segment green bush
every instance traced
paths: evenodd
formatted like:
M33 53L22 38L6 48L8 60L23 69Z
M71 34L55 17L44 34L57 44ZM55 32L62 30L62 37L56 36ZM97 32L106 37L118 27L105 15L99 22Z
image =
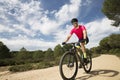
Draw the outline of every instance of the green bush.
M42 62L40 63L33 63L29 64L31 63L22 65L16 65L9 68L9 71L14 72L19 72L31 70L40 69L51 67L54 65L53 63L49 62Z
M10 71L15 72L19 72L23 71L32 70L33 68L34 67L30 64L26 64L24 65L16 65L9 68Z
M0 66L8 66L15 65L15 60L11 59L3 59L1 60L0 61Z
M35 64L34 65L34 69L41 69L45 68L52 67L54 64L50 62L43 62Z
M120 49L118 48L114 49L109 50L109 53L114 54L118 54L119 53L120 55Z
M55 65L59 65L60 60L62 56L58 56L57 58L56 56L54 63Z

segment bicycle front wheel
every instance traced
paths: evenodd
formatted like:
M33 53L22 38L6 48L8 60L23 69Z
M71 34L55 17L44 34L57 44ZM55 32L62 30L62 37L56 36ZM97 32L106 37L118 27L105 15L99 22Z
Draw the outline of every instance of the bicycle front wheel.
M59 67L61 76L62 76L63 80L72 80L76 77L78 70L78 64L76 55L70 52L66 52L62 57L60 61Z

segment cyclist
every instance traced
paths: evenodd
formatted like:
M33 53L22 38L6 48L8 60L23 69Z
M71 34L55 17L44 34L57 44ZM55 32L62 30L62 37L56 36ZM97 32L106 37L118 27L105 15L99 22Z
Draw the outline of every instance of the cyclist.
M73 28L70 32L70 33L67 38L62 44L64 45L71 37L73 33L75 33L79 40L77 41L81 43L79 45L81 46L82 53L83 52L84 57L83 61L84 59L84 62L87 62L87 57L86 53L85 44L86 44L90 41L89 40L87 36L87 32L85 26L81 25L78 24L78 19L77 18L73 18L71 21L71 22L73 26ZM81 41L82 41L83 42L81 42Z

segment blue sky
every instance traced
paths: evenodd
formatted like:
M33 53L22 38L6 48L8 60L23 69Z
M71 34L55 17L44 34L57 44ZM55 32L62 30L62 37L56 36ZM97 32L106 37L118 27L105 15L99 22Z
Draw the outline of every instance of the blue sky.
M111 22L114 22L105 17L103 13L101 12L102 4L104 0L1 0L0 3L0 41L4 42L5 46L6 44L10 50L18 50L22 47L24 47L29 50L39 50L37 49L45 50L49 48L53 48L52 49L58 44L61 44L69 33L72 28L72 26L70 22L71 19L75 17L79 19L79 24L82 24L86 26L90 40L89 44L85 46L88 48L95 47L93 46L98 46L100 40L107 36L108 36L113 33L120 33L119 29L111 26ZM75 35L73 35L69 42L77 41L77 39Z

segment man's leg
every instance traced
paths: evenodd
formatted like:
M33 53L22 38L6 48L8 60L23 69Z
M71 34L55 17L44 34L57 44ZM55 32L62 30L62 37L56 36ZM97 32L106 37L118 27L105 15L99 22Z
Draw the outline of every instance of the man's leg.
M87 58L85 46L85 43L80 43L82 52L83 52L84 58Z

